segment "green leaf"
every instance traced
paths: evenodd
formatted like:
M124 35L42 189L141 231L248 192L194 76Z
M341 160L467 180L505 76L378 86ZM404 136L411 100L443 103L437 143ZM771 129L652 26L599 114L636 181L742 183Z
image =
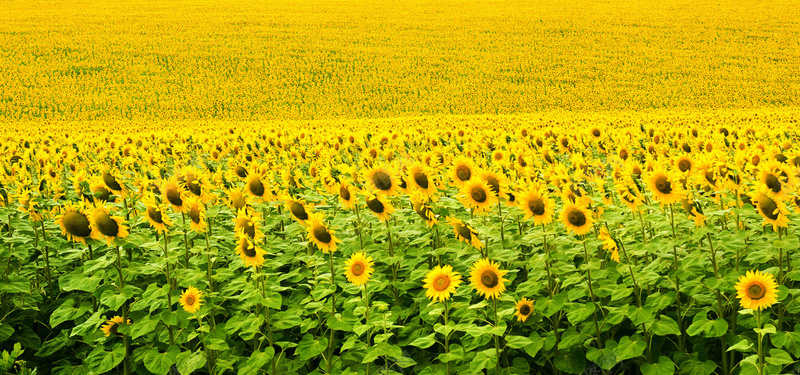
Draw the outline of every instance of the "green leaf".
M566 302L564 297L561 293L550 299L540 298L536 303L536 310L540 312L544 316L548 317L561 310Z
M1 343L8 339L15 331L13 327L9 324L5 323L0 323L0 343Z
M98 311L82 323L78 325L73 328L70 337L80 336L84 336L91 331L100 329L100 324L105 321L100 312Z
M80 317L91 309L91 304L87 302L77 307L74 306L75 302L73 299L68 299L54 310L50 317L50 326L54 328L60 324L67 321L73 320L76 318Z
M567 317L570 323L575 325L585 320L595 312L596 308L595 304L591 302L586 303L577 308L570 308L567 313Z
M523 348L528 345L532 343L532 341L529 337L519 336L510 335L505 337L505 339L507 346L513 349L518 349Z
M196 370L202 368L206 364L206 360L205 356L202 352L198 350L197 352L181 352L176 358L176 366L179 374L192 374Z
M430 347L436 343L435 334L436 333L432 333L429 335L418 338L409 344L409 345L418 347L422 349L426 349Z
M618 362L616 354L613 347L608 347L608 343L611 342L613 343L613 340L609 340L606 347L604 349L600 349L593 347L588 348L586 354L586 358L593 362L599 366L603 369L608 370L612 369Z
M750 340L744 339L731 346L726 350L729 351L735 350L741 352L745 352L754 351L754 344L749 341Z
M495 368L497 360L496 353L495 349L488 349L479 352L475 355L474 359L469 363L470 370L473 374L481 372L482 374L482 370Z
M775 334L776 332L776 328L774 325L770 324L765 324L764 328L758 329L760 328L755 328L754 331L759 334L765 334L763 335L770 334Z
M149 315L145 315L137 321L133 323L130 329L131 338L135 339L142 336L154 331L160 321L158 317L153 318Z
M628 317L630 318L634 325L640 325L644 323L652 321L653 317L652 312L648 306L644 306L640 308L631 305L628 309Z
M145 354L143 359L145 367L150 371L156 374L167 374L173 364L176 364L178 354L180 354L180 349L174 345L169 347L167 351L161 354L156 348L150 348Z
M790 355L785 351L781 349L770 349L769 352L770 356L765 358L766 362L772 365L782 366L793 363L794 361Z
M554 358L555 365L558 370L573 374L581 374L586 368L586 364L583 350L580 348L574 347L567 351L562 351Z
M681 374L694 375L709 375L715 372L718 366L712 361L708 360L704 362L699 361L694 359L690 359L682 363L680 368Z
M9 294L16 293L30 293L31 289L31 283L29 279L25 277L16 275L9 275L6 281L0 282L0 292Z
M652 364L642 364L641 369L642 375L670 375L674 374L675 370L675 366L673 362L668 357L664 356L660 356L658 363Z
M268 347L263 351L259 351L252 353L248 360L245 361L245 365L239 369L238 374L242 375L251 374L257 374L261 368L263 366L269 362L273 358L274 354L274 347Z
M681 334L678 324L671 318L665 315L660 315L659 321L655 322L653 326L653 332L655 335L662 336L670 335L672 334L677 335Z
M85 277L79 269L77 269L72 272L61 276L59 279L59 286L65 291L69 291L78 290L93 293L97 288L102 280L100 276Z
M107 351L101 346L96 347L86 358L83 363L87 366L89 370L96 374L102 374L110 371L120 363L123 361L125 354L125 347L120 343L115 345L113 350Z
M617 356L617 360L621 362L627 359L634 358L639 356L643 353L647 346L646 342L642 340L631 340L630 337L624 336L619 342L618 346L614 349Z
M62 330L59 335L45 342L38 350L35 355L38 357L47 357L55 353L63 348L72 341L69 338L69 334L68 330Z
M328 338L323 337L319 340L315 340L313 336L309 334L305 334L299 343L295 351L297 357L302 360L305 361L315 357L324 352L328 345Z
M439 354L437 358L440 362L445 363L457 360L462 360L464 356L464 350L462 346L457 344L451 344L449 349L451 350L447 353Z

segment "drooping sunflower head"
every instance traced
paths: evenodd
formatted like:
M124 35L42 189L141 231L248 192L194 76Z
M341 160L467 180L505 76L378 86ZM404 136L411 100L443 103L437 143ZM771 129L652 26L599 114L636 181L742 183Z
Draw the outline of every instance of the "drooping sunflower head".
M227 204L234 212L238 212L243 209L247 207L247 201L245 192L240 188L232 188L227 191L227 198L228 196Z
M413 191L428 197L432 196L436 191L436 184L433 178L430 168L416 161L408 170L408 175L406 180L410 189Z
M472 228L461 220L451 216L447 218L447 222L453 226L454 233L456 237L462 242L470 244L477 249L482 249L484 246L479 239L476 231Z
M535 225L544 225L551 222L554 211L555 204L553 200L546 195L539 193L538 189L531 189L519 198L519 205L525 214L525 219L527 220L533 218Z
M146 193L143 197L143 202L145 206L144 214L147 218L150 225L158 231L164 233L167 229L167 227L172 225L171 221L164 207L156 201L156 199L151 193Z
M589 209L573 203L567 203L562 211L560 219L568 231L574 232L577 235L582 235L587 233L592 229L593 221L593 216Z
M398 189L400 189L398 177L390 167L386 166L373 168L366 173L366 185L377 194L384 195L394 195Z
M679 202L682 196L682 189L680 183L668 172L661 170L657 170L649 174L648 179L648 185L655 198L661 203L667 205Z
M338 189L338 193L340 202L345 208L352 209L355 207L356 202L356 193L354 188L350 185L345 183L340 183Z
M453 163L452 167L450 171L450 177L456 186L460 188L476 174L476 168L472 160L466 157L462 156L455 159Z
M430 298L432 301L441 302L448 300L462 282L461 275L453 271L452 266L448 265L442 266L437 266L426 274L423 287L426 289L426 297Z
M194 287L190 287L182 292L179 301L182 307L186 312L193 313L199 311L202 305L202 301L203 293L198 289Z
M387 199L380 195L372 194L366 194L366 200L365 198L366 205L369 209L376 217L384 222L388 220L390 216L395 210L391 203Z
M236 250L236 252L247 267L253 267L258 268L263 264L265 259L264 256L267 253L255 243L247 236L238 236L238 240Z
M509 282L504 277L508 271L499 269L499 264L484 258L475 262L471 268L470 279L473 288L477 290L478 294L482 295L486 298L499 298L505 290L505 282Z
M172 178L164 182L160 190L161 190L164 200L169 203L174 210L180 212L185 212L184 198L185 200L185 192L183 188L174 175Z
M124 322L123 318L119 316L115 316L107 321L101 326L101 329L104 333L105 337L110 337L108 336L112 335L120 337L124 335L118 331L119 326ZM131 320L128 318L127 325L131 325Z
M98 179L95 179L90 182L90 190L94 198L94 200L102 202L115 201L116 197L112 195L112 191L107 188L102 180Z
M524 323L527 319L532 313L534 308L533 303L535 301L525 298L527 297L523 297L515 303L515 309L516 311L514 315L517 317L517 320Z
M374 263L372 257L367 257L362 251L351 255L349 259L345 261L345 270L344 274L349 282L356 286L360 286L366 284L374 271Z
M246 183L246 189L248 193L252 196L256 198L263 198L266 193L266 187L260 175L255 173L251 173L248 177Z
M780 199L768 193L755 193L751 195L751 202L755 205L757 210L762 216L765 219L764 224L771 224L775 228L781 227L784 228L788 227L788 210L784 202Z
M71 241L85 243L85 239L92 235L92 228L89 216L86 213L86 208L82 202L77 204L69 204L62 207L61 213L56 219L56 223L58 223L61 228L62 232Z
M117 216L111 216L109 208L102 203L98 202L92 214L92 224L93 228L92 235L97 239L105 238L109 246L111 246L115 238L125 238L128 234L127 227L123 223L123 217Z
M760 188L764 191L778 198L783 198L792 192L793 184L794 180L789 172L788 172L778 163L772 162L770 163L765 163L766 165L760 169L759 176Z
M333 232L324 223L321 214L317 214L311 213L307 222L307 234L309 241L313 242L321 250L326 253L336 251L337 243L342 241L335 237Z
M773 275L756 270L757 271L747 271L745 275L740 277L735 287L741 306L746 309L761 310L769 307L777 302L778 289L778 285L773 276Z
M190 220L190 225L192 230L200 233L205 232L206 228L205 213L205 207L202 202L200 196L189 196L186 200L186 213Z
M431 207L420 198L416 196L412 196L411 201L414 211L418 213L421 218L426 221L426 223L430 228L438 222L435 212L431 208Z
M293 219L302 225L305 225L306 221L308 220L310 211L307 207L305 203L302 199L297 199L289 196L285 196L285 204L286 208L290 213Z
M255 242L259 242L264 236L260 229L260 224L262 220L261 216L257 211L246 208L238 211L237 215L234 219L234 230L238 237L246 237Z

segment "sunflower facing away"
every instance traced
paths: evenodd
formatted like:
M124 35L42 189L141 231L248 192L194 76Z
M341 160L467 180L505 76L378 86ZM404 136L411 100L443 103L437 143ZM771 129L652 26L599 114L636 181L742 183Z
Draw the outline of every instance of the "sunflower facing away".
M460 192L459 199L464 206L478 213L485 213L490 211L497 202L497 198L494 192L485 181L475 179L465 183Z
M535 190L531 190L518 198L519 205L523 210L526 220L533 218L534 224L537 225L545 225L551 222L554 211L555 204L553 200L546 195L542 194Z
M186 312L193 313L199 311L202 305L202 292L198 289L194 287L190 287L183 292L182 291L179 301L182 307Z
M356 286L360 286L366 284L374 271L374 263L372 257L366 257L362 251L351 255L349 259L345 261L345 270L344 274L349 282Z
M160 190L162 192L164 200L170 204L175 211L179 212L183 212L185 209L184 205L185 193L183 188L174 176L169 180L165 181Z
M337 242L342 242L337 238L336 238L331 230L323 223L321 214L311 214L309 217L307 229L308 233L308 240L316 244L319 249L326 253L335 251L337 246Z
M185 199L186 203L186 213L190 220L190 226L192 231L200 233L205 232L206 228L205 213L205 207L202 202L200 196L190 196Z
M499 264L485 258L477 261L473 264L470 273L470 280L473 287L478 293L486 298L498 298L505 290L505 282L510 281L502 277L509 271L499 269Z
M460 241L470 244L477 249L482 249L484 246L480 241L476 232L468 225L459 219L452 217L447 217L447 222L453 226L453 229L456 236Z
M515 303L515 308L516 312L515 312L514 316L516 316L518 321L525 322L532 312L534 307L533 304L534 301L526 298L527 297L523 297Z
M417 162L412 165L408 170L408 174L407 178L408 184L411 190L417 192L426 198L432 197L437 191L435 182L432 177L430 169L421 163Z
M120 336L124 335L118 332L119 325L123 323L123 318L119 316L115 316L107 321L101 326L101 330L105 333L105 337L109 337L111 335ZM128 318L127 325L131 325L131 320Z
M301 199L296 199L288 196L285 198L286 206L287 210L291 213L292 218L296 220L300 225L306 225L306 221L309 217L309 210L306 205Z
M436 302L442 302L448 300L462 282L461 277L458 273L453 271L452 266L448 265L442 266L437 266L432 270L427 273L424 279L424 287L426 290L426 297L427 297Z
M742 307L746 309L759 310L767 308L777 302L778 286L773 275L756 270L757 271L747 271L745 276L740 276L739 280L735 286L736 291Z
M85 208L83 203L77 204L69 204L62 207L62 213L57 217L56 222L61 228L62 232L71 241L85 243L85 238L92 236L92 228L89 218L85 212Z
M424 219L426 223L429 227L433 227L438 221L434 212L428 204L421 201L421 199L415 196L411 196L411 202L414 210L420 217Z
M239 255L245 266L260 267L264 262L265 251L258 246L247 236L239 236L239 238L236 249L236 253Z
M569 231L573 232L577 235L582 235L587 233L592 229L593 221L592 214L588 209L573 203L567 203L562 211L560 219L567 229Z
M772 197L768 194L760 193L756 193L751 196L751 201L756 207L757 211L761 214L764 219L763 225L771 224L775 230L780 227L784 228L788 227L788 210L784 202L776 197Z

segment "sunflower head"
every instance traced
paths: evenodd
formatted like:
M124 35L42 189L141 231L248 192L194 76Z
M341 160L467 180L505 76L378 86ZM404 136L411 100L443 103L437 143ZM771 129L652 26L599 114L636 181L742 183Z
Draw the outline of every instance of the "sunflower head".
M425 203L418 197L412 196L411 200L414 211L423 219L425 220L427 225L431 227L437 223L436 215L429 205Z
M238 211L237 216L234 220L234 230L237 235L241 237L248 237L252 242L259 242L264 235L260 229L260 224L262 220L260 214L254 210L245 208Z
M392 169L386 166L383 166L374 168L366 173L367 184L376 194L387 195L392 195L400 188L398 178L395 174Z
M101 326L101 329L104 333L106 338L112 335L120 337L124 335L118 331L119 326L124 322L123 318L119 316L115 316L107 321ZM126 324L129 325L131 324L131 320L129 318Z
M395 210L391 203L382 196L374 194L366 194L366 205L375 216L379 219L385 222L389 219L391 212L392 214Z
M497 198L496 194L489 184L483 180L475 179L465 183L461 189L460 200L465 207L472 209L479 213L485 213L491 210L497 202Z
M515 303L515 309L516 311L514 315L517 317L517 320L524 323L527 319L532 313L534 308L533 303L535 301L525 298L527 297L523 297Z
M452 166L450 173L450 177L457 187L462 187L464 183L471 180L475 172L475 166L471 159L462 156L455 159Z
M345 270L344 274L349 282L350 282L356 286L360 286L366 284L374 271L374 263L372 257L367 257L362 251L351 255L349 259L345 261Z
M228 202L227 200L228 205L234 212L238 212L246 207L247 205L246 195L245 195L244 191L239 188L232 188L227 190Z
M592 213L588 209L573 203L567 203L564 208L561 215L561 220L567 230L573 232L577 235L582 235L587 233L592 229L593 221Z
M353 209L355 206L355 199L356 195L354 191L353 192L353 187L342 182L339 186L338 191L339 199L343 206L349 209Z
M655 198L663 204L669 205L680 201L682 195L681 186L676 179L670 173L663 171L654 171L649 175L648 180L649 187Z
M164 200L170 204L173 209L179 212L183 212L185 210L184 203L185 195L184 190L180 183L178 182L177 178L173 176L174 177L164 183L161 189L163 196Z
M205 215L205 207L202 203L200 197L196 196L191 196L186 199L187 208L186 213L190 220L190 225L192 230L199 233L205 232L206 228Z
M447 217L447 222L453 226L454 233L456 237L462 242L470 244L477 249L482 249L484 246L480 241L476 232L468 225L459 219L452 217Z
M326 253L336 251L337 243L342 241L335 237L333 232L324 224L321 214L310 214L307 229L308 234L307 234L309 241L315 243L319 249Z
M117 238L125 238L128 234L127 227L123 225L123 218L119 216L111 216L110 210L103 203L98 203L95 208L91 216L92 216L93 234L94 238L100 238L105 237L109 246L113 245L113 240Z
M525 214L525 220L533 218L535 225L544 225L551 222L555 204L552 199L538 192L537 189L532 189L518 198L519 204Z
M56 218L56 222L60 225L62 232L70 241L85 243L85 238L92 236L92 227L89 216L86 215L84 204L80 203L81 204L73 204L62 206L62 213Z
M746 309L759 310L767 308L777 302L778 286L774 278L771 274L765 273L757 270L755 271L748 271L745 275L740 277L735 287L741 306Z
M308 210L306 206L302 200L292 198L288 197L286 201L286 208L290 211L291 215L296 221L302 225L304 225L309 216Z
M505 291L505 282L509 282L504 277L508 271L498 269L500 265L485 258L477 261L473 264L470 274L470 280L473 287L478 293L486 298L499 298L501 294Z
M426 297L430 298L433 301L442 302L448 300L462 282L461 275L454 271L450 265L442 266L437 266L432 270L427 273L424 279L424 287L426 290Z
M238 236L239 239L237 243L236 252L239 255L245 266L259 268L264 262L265 251L258 246L247 236Z
M179 301L182 307L186 312L193 313L199 311L202 305L202 297L203 293L198 289L194 287L190 287L182 292Z

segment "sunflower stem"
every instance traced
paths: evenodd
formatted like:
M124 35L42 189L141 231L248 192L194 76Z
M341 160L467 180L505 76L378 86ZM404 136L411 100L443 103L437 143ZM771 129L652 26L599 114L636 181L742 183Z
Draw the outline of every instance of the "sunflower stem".
M600 335L600 329L597 317L597 311L599 307L596 302L596 298L593 289L593 284L591 274L591 266L587 270L587 280L589 288L592 303L595 307L595 311L593 313L593 318L596 334L596 339L598 348L602 349L603 347ZM589 265L588 249L586 242L586 236L584 235L583 242L585 261L588 267Z
M763 355L763 334L761 331L761 311L760 307L757 311L757 316L758 338L758 373L761 374L763 373L764 360Z
M677 245L675 244L676 236L676 231L674 221L674 204L670 204L670 221L672 232L674 264L675 276L675 284L677 308L677 321L681 335L679 335L679 348L681 351L685 351L684 336L685 336L683 324L683 318L681 313L682 309L682 305L680 297L680 278L678 274L679 270L679 261L677 253Z
M364 282L364 300L366 309L365 312L365 324L369 327L369 295L367 286L368 282ZM371 330L368 329L366 333L367 333L367 351L372 347L371 340ZM370 367L371 363L367 363L366 375L369 375L370 371Z
M181 213L182 216L184 240L184 245L185 251L184 255L185 259L185 265L186 269L189 269L189 259L190 257L188 239L188 232L186 228L186 226L185 213Z
M644 221L643 218L641 211L637 209L637 212L640 219L641 227L641 231L644 243L647 243L648 241L646 234Z
M125 375L130 375L129 347L130 345L127 334L123 337L125 353L124 354L124 361L123 366ZM122 270L121 253L119 246L115 246L117 262L117 268L119 276L120 284L120 292L125 286L124 278ZM122 305L123 313L123 324L127 324L128 318L128 314L127 301Z
M392 289L396 306L399 305L399 290L396 286L397 274L397 264L393 259L392 268ZM394 247L392 237L391 226L389 220L386 220L385 222L387 230L387 234L389 246L389 251L390 257L394 258Z
M547 243L545 224L542 224L543 248L545 255L545 266L547 277L548 285L548 289L551 299L553 299L555 292L555 288L553 284L553 281L550 268L550 252Z
M333 251L329 251L329 261L331 273L331 285L333 290L331 294L332 306L331 304L330 320L334 319L336 304L336 296L335 271L333 259ZM333 362L335 331L333 328L330 328L329 351L329 355L326 359L327 374L331 374Z
M207 273L209 289L209 297L215 290L214 284L213 280L212 263L210 256L209 233L208 230L205 234L206 253L207 267ZM210 323L212 330L216 325L214 315L215 317L215 308L213 304L209 302L212 311L210 319ZM210 232L210 225L209 230Z
M54 292L52 278L50 263L49 256L49 246L46 244L47 239L44 221L40 221L41 227L42 237L42 241L45 242L44 246L44 250L45 260L47 270L46 273L47 281L50 292L49 298L51 301L54 296Z
M504 219L502 211L502 204L499 198L498 201L498 211L500 219L500 224L501 244L502 248L505 249L504 230Z
M357 202L356 202L355 206L355 210L357 219L356 224L356 228L359 238L359 245L360 245L359 249L363 251L364 246L363 245L363 236L362 232L363 230L360 215L360 210L359 210Z
M265 317L267 325L268 331L268 337L267 335L269 345L273 350L273 355L271 359L272 375L277 374L276 369L276 363L274 353L275 353L274 349L273 328L271 323L270 308L266 304L264 305L265 311ZM262 293L262 297L266 298L266 276L261 272L262 283L262 287L261 289Z
M165 266L166 277L169 290L167 295L168 301L168 308L171 315L173 307L172 302L173 285L170 274L170 267L168 254L168 232L165 230L163 234L164 244L164 255L166 263ZM174 345L174 336L172 326L168 324L168 329L169 335L170 345Z
M444 303L445 305L444 324L446 328L448 324L449 312L449 301L445 299ZM450 357L449 356L449 342L449 333L445 328L445 342L444 344L446 356ZM450 375L450 359L446 363L446 375Z
M500 366L501 368L500 362L501 358L500 357L501 353L500 346L500 336L496 334L493 334L494 341L495 345L496 359L495 373L498 375L500 374ZM499 324L499 320L497 310L497 298L492 298L493 303L494 317L495 322L494 327L497 328Z

